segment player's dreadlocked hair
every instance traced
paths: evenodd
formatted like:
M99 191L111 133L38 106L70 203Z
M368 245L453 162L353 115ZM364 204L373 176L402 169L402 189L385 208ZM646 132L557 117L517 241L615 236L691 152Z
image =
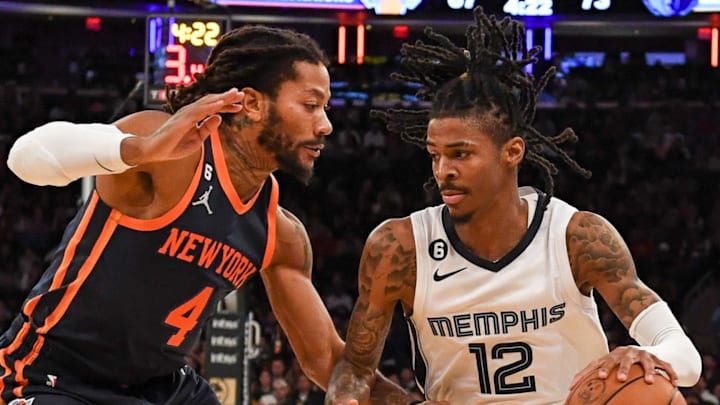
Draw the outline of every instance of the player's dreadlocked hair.
M327 66L330 61L315 41L308 36L291 30L274 28L263 26L246 26L230 31L222 36L208 58L207 67L204 73L195 75L195 82L187 86L180 86L176 90L167 92L168 100L164 107L166 111L172 113L209 93L222 93L234 87L241 89L248 86L267 94L274 98L281 83L295 78L296 73L294 63L299 62L321 63Z
M404 44L401 50L401 61L402 73L393 73L391 77L401 81L421 84L417 94L419 99L432 102L430 110L389 109L385 111L371 111L372 115L386 121L388 130L399 133L404 140L424 148L426 144L427 123L430 119L447 117L472 118L500 144L515 136L521 136L527 143L525 159L542 170L547 196L545 204L552 195L554 186L553 176L557 173L557 167L544 154L550 149L575 171L586 177L590 177L590 172L580 166L559 145L567 141L576 141L577 137L571 128L566 129L556 136L545 136L532 127L538 96L555 72L554 66L547 70L535 85L533 76L525 71L525 66L536 62L542 47L537 46L527 50L524 27L521 22L506 17L498 22L494 15L487 16L479 6L474 11L475 24L470 25L466 31L467 49L459 48L447 37L435 32L429 27L424 30L429 43L418 41L414 44Z

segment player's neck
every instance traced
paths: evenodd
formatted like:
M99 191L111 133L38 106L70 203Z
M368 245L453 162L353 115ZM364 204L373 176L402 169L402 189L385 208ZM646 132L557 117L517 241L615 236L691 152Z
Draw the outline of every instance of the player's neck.
M455 230L462 243L480 257L489 261L499 260L516 247L527 231L528 211L527 202L519 197L516 192L493 200L484 210L476 212L468 222L455 225Z
M276 164L270 154L259 146L255 140L256 135L244 132L231 136L220 136L226 166L234 188L239 197L245 202L251 199L267 178L276 168Z

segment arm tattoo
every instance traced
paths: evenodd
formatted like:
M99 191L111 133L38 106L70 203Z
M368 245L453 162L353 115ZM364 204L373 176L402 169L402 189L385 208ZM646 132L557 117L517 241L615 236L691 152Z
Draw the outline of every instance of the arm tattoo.
M360 265L359 278L359 297L350 320L345 356L354 367L344 367L337 380L342 382L345 392L351 398L361 393L356 380L372 381L376 368L381 356L394 312L394 305L411 291L415 284L415 271L416 261L414 247L406 249L396 237L391 227L387 226L378 230L366 246ZM376 396L382 396L382 401L376 403L405 404L409 401L407 396L402 389L390 390L380 389ZM374 396L373 404L379 399Z
M574 278L584 284L589 283L593 287L605 282L608 286L601 291L603 298L627 328L638 314L657 299L653 292L638 280L631 254L618 232L607 222L599 216L587 213L577 213L581 216L575 226L569 227L567 237L569 258Z

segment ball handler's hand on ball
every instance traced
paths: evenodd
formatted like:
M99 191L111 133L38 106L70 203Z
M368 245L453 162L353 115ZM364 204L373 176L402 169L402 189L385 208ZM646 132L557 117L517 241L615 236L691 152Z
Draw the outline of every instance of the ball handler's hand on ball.
M669 363L659 359L653 354L637 347L629 346L616 347L611 353L592 362L586 367L575 375L570 387L570 390L574 389L578 382L590 373L596 373L598 378L605 379L612 374L613 369L617 380L622 381L626 381L631 366L636 363L640 364L645 372L644 379L647 383L652 384L655 379L656 369L662 369L667 375L669 380L675 385L677 385L677 374Z
M419 402L415 401L408 404L409 405L450 405L450 402L446 401L436 401L426 400L428 401ZM359 404L357 400L351 399L353 400L336 401L331 404L335 405L357 405Z

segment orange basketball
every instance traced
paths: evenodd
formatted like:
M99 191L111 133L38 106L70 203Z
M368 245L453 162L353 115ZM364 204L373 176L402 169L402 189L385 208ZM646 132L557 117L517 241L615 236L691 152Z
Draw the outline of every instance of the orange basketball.
M644 372L642 366L636 363L631 368L626 381L618 381L615 375L616 370L612 371L606 379L599 379L595 373L591 373L583 379L567 397L564 405L628 405L688 405L677 387L673 386L662 372L657 372L654 383L650 385L644 381Z

